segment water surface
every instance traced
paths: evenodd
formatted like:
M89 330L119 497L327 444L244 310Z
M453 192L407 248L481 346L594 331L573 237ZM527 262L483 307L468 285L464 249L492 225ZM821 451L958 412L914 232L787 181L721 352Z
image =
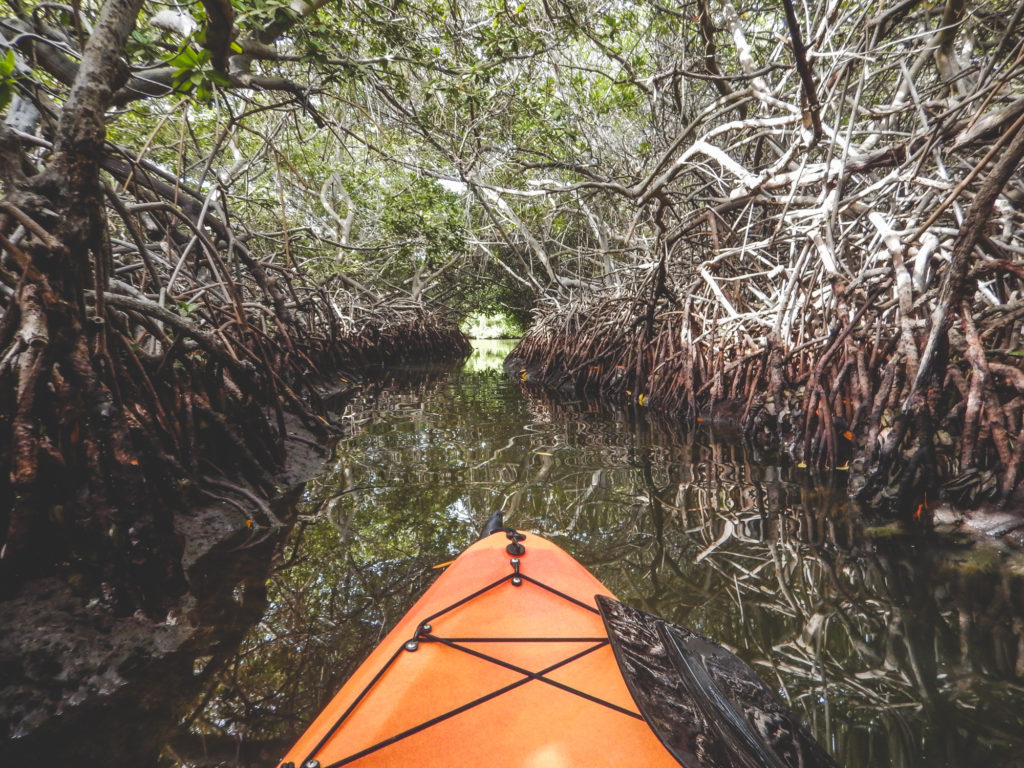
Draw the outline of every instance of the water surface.
M168 752L169 764L215 764L213 745L235 752L237 763L271 766L289 744L446 563L471 542L493 509L504 509L507 523L551 537L590 568L620 599L711 636L740 655L802 715L818 739L846 766L1011 766L1024 759L1024 596L1019 555L990 546L971 550L888 529L871 530L846 501L839 481L833 487L745 451L726 436L651 422L644 414L607 412L585 403L559 403L523 389L499 367L511 344L481 347L462 369L393 372L384 388L369 388L344 413L351 431L325 473L310 487L305 511L269 586L271 609L220 673Z

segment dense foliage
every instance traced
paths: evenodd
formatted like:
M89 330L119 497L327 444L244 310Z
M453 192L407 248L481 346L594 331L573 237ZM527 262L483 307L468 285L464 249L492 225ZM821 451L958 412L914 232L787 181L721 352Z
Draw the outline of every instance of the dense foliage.
M473 311L507 312L521 322L538 306L533 359L556 384L587 387L597 365L602 392L694 413L724 399L740 402L748 427L779 434L801 459L832 468L851 458L855 490L875 504L893 496L907 509L923 506L936 477L961 477L960 498L1011 497L1024 473L1023 380L1018 354L1022 316L1019 161L1024 152L1020 3L992 0L968 9L962 0L768 5L728 0L683 3L546 1L236 2L213 0L178 5L132 0L60 4L13 0L1 23L0 96L6 110L2 138L4 355L15 498L11 537L28 536L28 507L64 503L23 493L47 461L110 476L112 455L130 486L131 451L109 446L142 439L129 424L99 438L109 460L81 457L67 415L143 401L149 441L188 463L188 440L162 413L181 409L160 394L169 353L188 371L176 388L227 376L228 400L239 390L295 402L292 378L309 375L314 357L386 306L428 306L457 321ZM92 403L72 406L46 389L59 359L78 372ZM106 328L118 328L120 344L108 361ZM249 364L271 376L247 383Z

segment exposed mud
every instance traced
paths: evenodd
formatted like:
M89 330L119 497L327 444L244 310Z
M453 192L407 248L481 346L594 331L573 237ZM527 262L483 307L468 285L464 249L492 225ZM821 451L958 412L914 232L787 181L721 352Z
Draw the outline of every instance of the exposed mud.
M79 765L155 765L161 744L173 733L184 708L196 699L207 679L234 650L249 627L263 615L266 605L265 580L290 530L304 481L315 475L331 452L297 419L288 420L288 463L273 480L278 492L269 500L246 486L212 485L209 491L225 498L175 516L175 529L183 544L182 564L190 589L162 620L149 619L140 612L125 618L114 617L97 599L87 600L75 592L75 585L55 576L26 583L15 598L0 603L0 704L0 764L15 765L40 759Z

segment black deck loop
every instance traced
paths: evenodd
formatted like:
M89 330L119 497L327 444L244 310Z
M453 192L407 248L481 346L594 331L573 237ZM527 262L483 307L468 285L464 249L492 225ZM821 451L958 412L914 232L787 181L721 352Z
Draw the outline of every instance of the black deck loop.
M506 528L506 537L512 542L506 547L506 551L512 556L517 557L525 553L526 549L520 542L526 539L526 535L519 532L512 528Z

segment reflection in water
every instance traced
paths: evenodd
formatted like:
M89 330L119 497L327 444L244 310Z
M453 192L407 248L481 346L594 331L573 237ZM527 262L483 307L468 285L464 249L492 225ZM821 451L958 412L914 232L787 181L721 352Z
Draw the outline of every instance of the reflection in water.
M466 360L462 370L467 374L499 371L503 370L504 361L507 356L518 340L482 339L472 341L473 354Z
M905 535L868 538L838 488L811 484L702 430L689 434L640 418L597 412L582 403L557 405L536 393L524 395L499 369L508 344L489 358L476 354L461 371L415 373L351 404L345 414L353 429L329 469L309 490L308 507L270 585L271 608L197 708L170 764L218 765L200 754L198 733L211 743L230 735L252 757L222 764L271 765L430 581L471 539L494 508L503 508L510 525L547 534L580 559L623 600L715 638L741 655L805 717L815 734L846 767L1009 765L1021 759L1024 735L1024 588L1000 552L958 563L956 554Z

